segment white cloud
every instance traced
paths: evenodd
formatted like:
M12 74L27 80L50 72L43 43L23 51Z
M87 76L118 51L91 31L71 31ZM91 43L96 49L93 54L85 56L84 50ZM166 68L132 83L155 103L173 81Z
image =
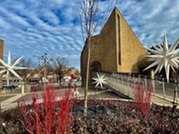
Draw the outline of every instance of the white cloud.
M123 14L127 14L123 16L132 27L133 31L138 35L139 39L143 44L145 46L149 47L153 45L153 43L158 43L159 40L160 42L162 37L163 39L164 34L167 34L169 42L175 41L178 37L179 33L179 31L175 30L179 25L176 23L179 22L179 14L176 12L179 12L179 2L177 1L170 2L170 0L162 0L158 1L154 0L146 0L141 2L137 2L137 3L131 0L127 1L129 2L124 2L120 5L117 6L122 8L123 9L118 8L122 13ZM127 9L127 6L131 7Z
M4 55L5 57L10 49L13 57L24 55L25 58L31 58L35 55L38 56L43 55L43 53L47 51L50 57L66 57L70 60L71 64L79 68L80 56L83 47L83 43L80 26L77 21L78 9L77 5L81 1L67 0L29 0L23 1L15 0L11 1L5 0L0 2L0 39L4 39L5 43L4 47L5 51ZM101 15L99 22L99 26L96 33L98 33L103 25L103 21L102 17L105 13L106 17L112 10L115 5L117 7L139 39L145 47L150 47L157 43L161 43L164 34L167 34L168 39L169 43L173 43L178 37L179 33L178 26L179 28L179 1L162 0L158 1L154 0L140 0L142 1L134 0L120 1L116 0L114 3L109 6L107 6L111 1L105 0L107 1L100 1L100 5ZM108 11L108 7L110 7Z

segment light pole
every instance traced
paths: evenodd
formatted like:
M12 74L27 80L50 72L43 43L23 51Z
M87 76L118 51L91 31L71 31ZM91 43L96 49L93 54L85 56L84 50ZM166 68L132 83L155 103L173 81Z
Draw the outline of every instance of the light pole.
M38 59L38 63L41 59L43 61L42 66L43 64L44 76L43 82L46 83L47 82L46 79L47 72L46 69L47 66L50 62L51 61L53 60L50 58L49 59L47 55L49 54L46 52L41 56L34 56L32 57L37 57ZM39 62L39 64L40 64L40 63Z
M174 90L173 102L173 106L177 105L175 104L178 103L178 73L179 67L177 68L176 77L176 81L175 79L176 86Z
M52 61L51 57L50 59L47 57L48 53L46 52L45 51L44 56L43 54L40 58L41 61L42 59L43 63L42 65L44 66L44 81L46 84L46 74L47 76L46 72L47 74L46 69L47 65L51 62L49 61Z

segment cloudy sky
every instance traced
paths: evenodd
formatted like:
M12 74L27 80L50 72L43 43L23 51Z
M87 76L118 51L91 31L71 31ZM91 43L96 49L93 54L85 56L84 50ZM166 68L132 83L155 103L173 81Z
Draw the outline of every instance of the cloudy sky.
M79 4L80 0L0 0L0 39L4 40L4 61L7 57L8 51L10 51L13 58L24 56L24 58L30 58L37 62L37 56L42 56L46 52L48 52L48 58L54 58L59 56L67 58L69 60L70 66L73 66L79 69L80 67L80 54L82 50L84 42L81 35L81 31L78 20L78 14ZM151 47L151 46L162 42L164 34L166 34L168 39L168 43L172 43L179 38L179 0L118 0L114 1L113 6L106 12L111 12L115 5L117 7L141 42L144 47ZM99 4L101 12L103 12L107 9L106 6L110 0L101 0ZM98 28L99 31L102 26L101 22Z

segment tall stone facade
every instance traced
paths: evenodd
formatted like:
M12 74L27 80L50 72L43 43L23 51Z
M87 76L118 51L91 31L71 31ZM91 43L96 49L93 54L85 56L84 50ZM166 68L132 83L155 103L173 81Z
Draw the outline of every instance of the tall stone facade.
M3 51L4 45L4 41L0 39L0 59L3 59Z
M4 41L0 39L0 59L3 59L3 53L4 45ZM2 86L2 79L0 75L0 90ZM1 63L0 65L1 67Z
M147 52L138 39L126 21L120 13L117 8L114 8L114 9L110 16L98 35L97 36L93 36L91 40L91 45L95 45L94 46L91 52L90 65L91 70L105 71L109 72L113 72L128 73L128 74L135 73L140 73L140 71L137 64L139 60L146 56ZM85 44L81 54L81 68L82 82L84 86L85 84L87 57L87 49L86 44Z

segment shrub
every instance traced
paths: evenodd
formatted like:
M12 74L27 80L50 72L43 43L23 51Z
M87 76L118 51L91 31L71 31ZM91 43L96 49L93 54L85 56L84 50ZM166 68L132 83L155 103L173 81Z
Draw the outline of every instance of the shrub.
M38 92L33 92L33 94L31 98L32 100L32 104L28 106L24 98L23 105L23 109L22 111L23 119L21 122L23 126L28 133L32 134L36 133L37 134L46 133L44 134L59 133L64 134L65 132L69 133L70 127L71 127L72 117L71 111L73 106L73 94L71 90L66 91L62 90L57 90L59 91L61 96L56 95L56 91L53 89L55 89L53 85L49 85L51 86L45 86L45 88L41 94L36 93ZM39 95L43 96L42 97L42 103L39 103L40 98ZM58 103L56 100L57 97L61 99Z
M151 87L149 88L145 91L144 85L138 82L137 81L136 87L134 89L134 99L136 106L137 110L139 110L145 117L149 114L150 110L151 95L152 89Z

